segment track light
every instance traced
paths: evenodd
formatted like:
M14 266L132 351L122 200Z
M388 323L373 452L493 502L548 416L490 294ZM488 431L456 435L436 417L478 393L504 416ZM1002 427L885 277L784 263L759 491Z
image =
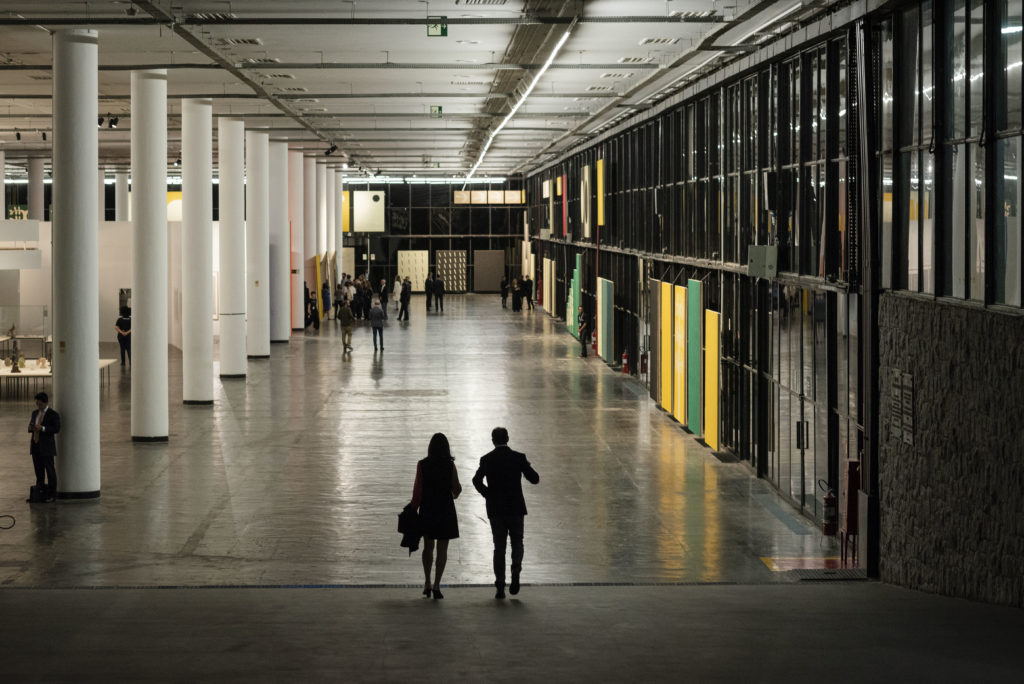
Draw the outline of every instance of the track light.
M107 126L111 129L116 129L118 125L119 121L119 117L115 116L110 118Z
M102 127L102 126L104 122L104 117L100 116L99 118L98 116L98 127Z
M335 152L336 152L338 148L337 145L332 144L328 149L324 155L329 156Z
M173 164L175 167L180 166L181 162L181 161L180 157L176 159Z
M45 131L41 133L42 141L46 141L47 138L46 133Z
M15 136L17 141L20 141L21 139L21 132L16 130L16 132Z

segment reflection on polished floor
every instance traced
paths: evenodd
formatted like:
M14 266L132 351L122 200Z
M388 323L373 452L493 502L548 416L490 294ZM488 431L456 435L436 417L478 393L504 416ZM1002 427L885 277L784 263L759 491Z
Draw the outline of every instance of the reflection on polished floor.
M319 333L296 334L289 344L274 345L270 360L251 360L246 380L217 380L214 407L185 406L180 403L180 354L171 352L171 435L167 444L133 443L130 438L130 369L102 389L102 497L97 501L40 506L22 503L33 473L26 449L11 448L0 466L1 513L15 513L18 525L0 534L0 581L11 587L306 584L414 584L420 581L420 566L399 547L395 515L410 498L415 466L435 430L448 434L465 491L457 503L462 537L451 545L445 584L491 583L489 533L483 502L468 483L496 425L508 427L513 447L525 452L542 477L539 487L529 487L524 583L641 583L782 581L760 558L835 555L813 526L780 500L742 464L723 464L654 405L641 385L594 358L582 359L563 325L539 309L521 314L501 309L497 296L448 297L445 314L424 314L423 300L414 301L409 324L389 318L384 352L374 356L368 327L357 328L352 354L343 355L335 321L325 321ZM32 406L30 401L0 403L0 430L18 436Z

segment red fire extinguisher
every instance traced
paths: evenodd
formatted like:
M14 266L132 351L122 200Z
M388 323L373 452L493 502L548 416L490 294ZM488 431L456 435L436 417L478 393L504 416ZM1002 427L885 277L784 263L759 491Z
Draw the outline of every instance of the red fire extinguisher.
M646 351L643 351L640 356L640 371L641 375L646 375L648 371L648 355Z
M592 353L596 355L597 353L597 336L596 331L592 333L591 345L592 347Z
M630 371L629 366L629 355L628 350L623 352L622 357L622 368L624 374L629 374Z
M832 490L824 480L819 480L819 486L827 491L823 499L823 514L822 531L824 536L835 536L838 529L838 511L836 498Z

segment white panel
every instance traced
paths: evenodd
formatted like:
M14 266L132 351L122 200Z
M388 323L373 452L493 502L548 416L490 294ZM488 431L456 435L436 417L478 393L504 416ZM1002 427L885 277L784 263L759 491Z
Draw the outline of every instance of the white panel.
M385 196L383 191L353 191L353 223L352 230L356 232L385 232Z
M398 273L403 279L407 277L411 280L412 292L423 292L425 283L429 270L429 250L398 250Z
M42 264L42 252L37 249L31 249L29 250L0 250L0 270L40 269Z
M39 221L35 220L0 220L0 242L18 242L25 241L34 242L39 240Z
M591 205L591 189L590 170L589 166L584 166L581 173L580 192L580 216L585 238L591 238L591 215L590 211Z

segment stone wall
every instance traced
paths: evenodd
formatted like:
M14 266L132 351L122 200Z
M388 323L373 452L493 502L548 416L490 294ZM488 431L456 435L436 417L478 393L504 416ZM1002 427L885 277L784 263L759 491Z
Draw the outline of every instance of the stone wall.
M994 312L971 304L938 302L913 295L886 293L880 299L880 433L879 478L881 502L880 567L882 580L940 594L1024 607L1024 315ZM911 374L913 383L912 445L891 432L893 371Z

